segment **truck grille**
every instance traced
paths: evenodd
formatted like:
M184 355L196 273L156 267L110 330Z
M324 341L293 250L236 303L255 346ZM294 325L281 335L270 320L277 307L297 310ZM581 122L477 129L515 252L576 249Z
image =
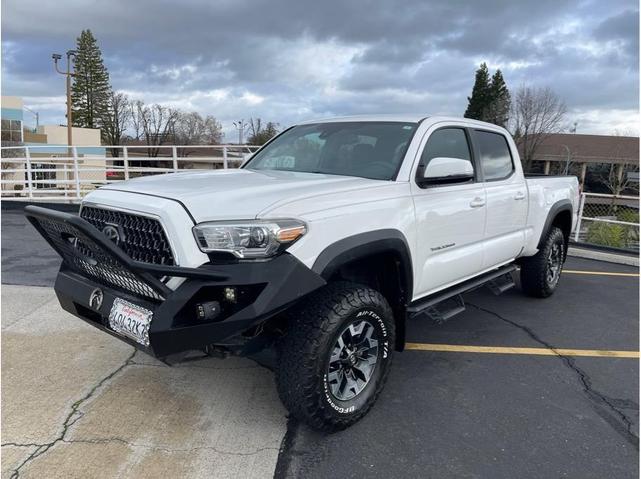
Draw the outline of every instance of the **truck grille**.
M159 221L149 217L113 210L86 206L82 206L81 217L108 236L129 256L134 260L147 263L163 265L175 265L174 258L170 245L163 228Z

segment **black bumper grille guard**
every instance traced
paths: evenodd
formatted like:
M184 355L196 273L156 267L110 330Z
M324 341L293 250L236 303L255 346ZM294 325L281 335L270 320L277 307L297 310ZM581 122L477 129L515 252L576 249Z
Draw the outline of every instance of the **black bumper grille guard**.
M157 219L120 211L90 206L83 206L80 216L101 231L108 225L116 225L121 229L123 234L118 246L130 257L136 261L156 264L175 265L174 259L170 244L161 223Z
M176 266L145 263L134 260L112 242L101 232L88 222L78 216L66 213L35 206L26 206L25 215L37 230L60 255L67 266L78 273L106 286L115 288L138 296L156 301L163 301L172 291L159 278L165 276L206 279L223 281L228 277L206 268L185 268Z

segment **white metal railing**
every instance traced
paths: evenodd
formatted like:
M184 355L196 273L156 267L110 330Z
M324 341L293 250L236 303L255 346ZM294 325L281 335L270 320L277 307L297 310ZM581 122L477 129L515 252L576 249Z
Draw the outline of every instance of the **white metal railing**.
M200 170L237 168L260 147L251 145L172 145L150 146L145 145L113 146L106 145L87 146L31 145L1 147L0 190L2 198L23 201L53 201L76 202L89 192L103 185L140 176L177 172L183 170Z
M639 252L639 196L614 195L591 193L581 193L577 223L573 235L574 241L631 250Z

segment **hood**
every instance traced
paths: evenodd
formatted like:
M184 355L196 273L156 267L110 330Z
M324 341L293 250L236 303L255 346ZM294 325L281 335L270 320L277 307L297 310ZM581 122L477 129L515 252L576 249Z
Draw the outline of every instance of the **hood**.
M152 195L180 201L198 222L222 219L251 219L266 214L273 207L295 200L318 195L361 189L365 187L381 185L384 181L353 177L307 173L268 170L260 171L244 169L230 169L209 171L187 172L150 176L104 186L101 190L113 190Z

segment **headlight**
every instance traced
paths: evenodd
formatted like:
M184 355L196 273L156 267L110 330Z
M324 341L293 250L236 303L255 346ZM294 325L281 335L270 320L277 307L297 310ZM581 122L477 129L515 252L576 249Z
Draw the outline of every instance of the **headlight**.
M306 233L307 229L305 223L297 220L286 219L282 220L260 220L238 221L208 222L193 226L193 232L200 249L205 253L214 252L226 252L234 254L237 258L264 258L273 256L286 248Z

